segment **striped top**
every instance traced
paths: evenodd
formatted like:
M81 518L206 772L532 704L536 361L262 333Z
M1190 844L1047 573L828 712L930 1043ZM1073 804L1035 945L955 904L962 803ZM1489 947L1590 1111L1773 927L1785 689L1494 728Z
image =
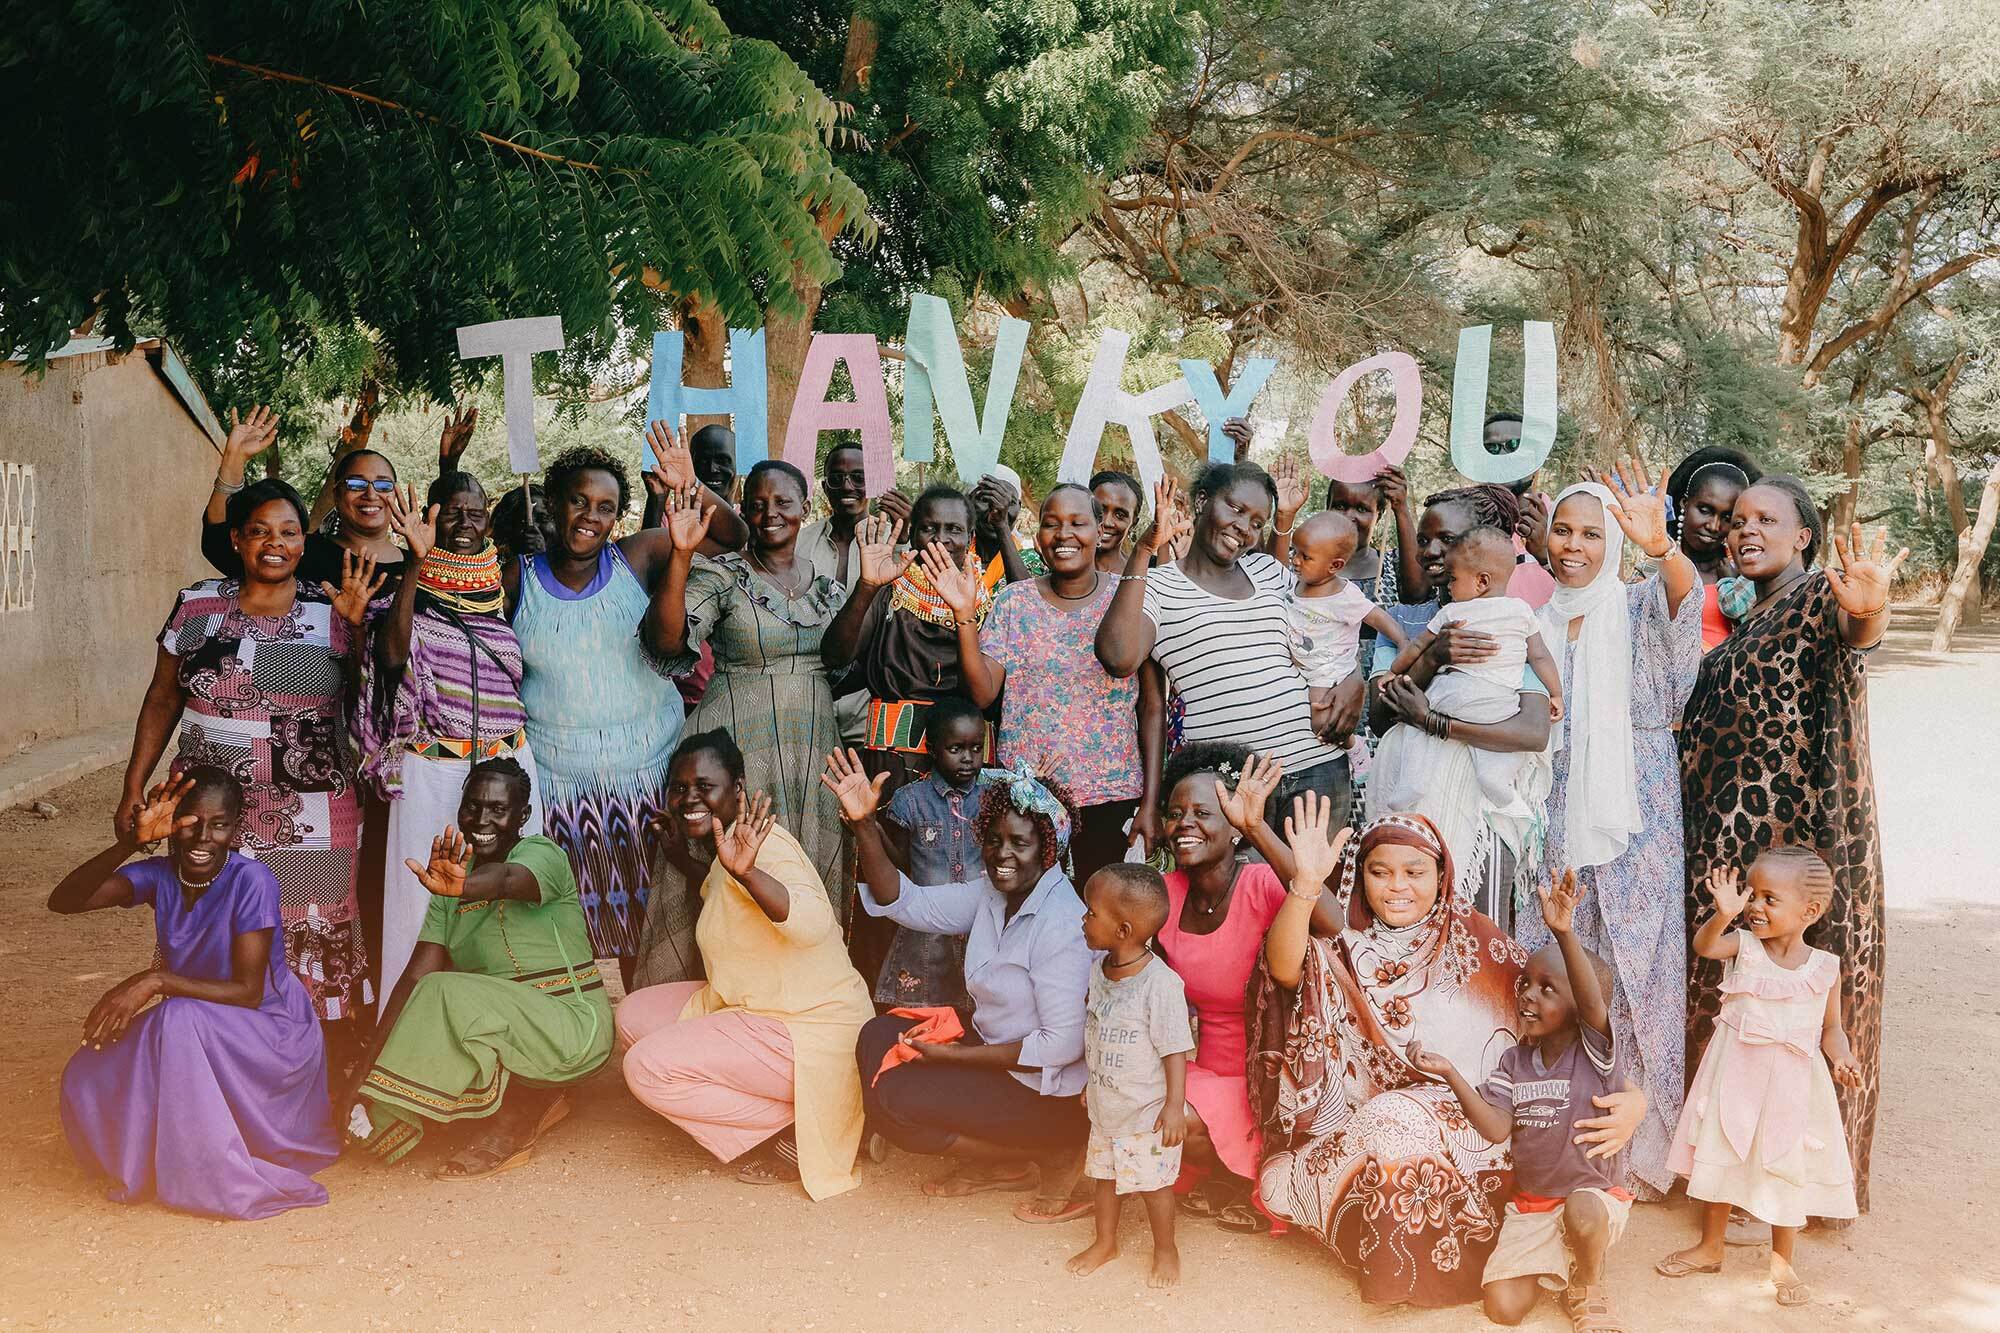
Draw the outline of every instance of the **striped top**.
M1157 566L1148 573L1143 609L1157 630L1152 656L1167 673L1184 706L1183 738L1188 742L1208 740L1234 742L1282 761L1289 776L1338 758L1341 752L1321 741L1313 731L1307 686L1292 656L1286 607L1292 576L1270 555L1252 552L1239 557L1238 566L1252 581L1253 593L1243 600L1218 597L1197 586L1175 563Z
M519 692L523 670L519 646L511 625L496 615L460 614L463 629L439 612L426 608L413 613L408 663L398 677L382 671L373 654L364 655L360 714L355 718L354 733L362 755L361 770L389 800L400 796L402 754L440 739L473 740L473 679L478 683L478 741L495 741L521 730L526 717ZM466 636L468 629L485 646L476 651Z

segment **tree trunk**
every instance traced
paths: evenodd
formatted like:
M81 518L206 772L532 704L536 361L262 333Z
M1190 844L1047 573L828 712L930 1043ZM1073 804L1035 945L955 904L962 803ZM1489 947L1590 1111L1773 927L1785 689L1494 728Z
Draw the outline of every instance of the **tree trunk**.
M1828 517L1831 532L1846 533L1857 511L1859 482L1861 476L1865 440L1859 409L1865 398L1871 370L1869 363L1865 361L1855 371L1848 398L1850 414L1845 430L1842 454L1843 475L1848 479L1848 485L1835 499Z
M687 387L722 388L726 382L724 360L727 349L727 330L725 321L715 306L697 298L684 308L681 315L681 325L684 335L683 382ZM686 420L689 434L711 423L728 426L731 420L727 415L691 416Z
M1950 582L1941 601L1939 617L1930 646L1932 652L1948 652L1953 638L1963 620L1969 595L1977 585L1978 569L1993 534L1996 518L2000 516L2000 466L1995 466L1983 485L1977 517L1969 531L1959 533L1957 552L1957 564Z
M1962 352L1951 364L1936 387L1927 389L1919 385L1911 394L1924 410L1928 432L1926 459L1930 473L1937 479L1945 511L1958 542L1963 542L1972 523L1967 508L1951 440L1948 412L1951 391L1967 359ZM1969 585L1963 596L1962 624L1977 626L1982 618L1982 594L1979 561L1975 559L1970 566Z

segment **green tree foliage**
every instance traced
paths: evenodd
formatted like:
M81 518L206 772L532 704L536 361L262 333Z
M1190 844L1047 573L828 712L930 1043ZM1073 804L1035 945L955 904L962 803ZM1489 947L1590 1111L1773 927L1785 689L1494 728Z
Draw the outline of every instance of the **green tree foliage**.
M828 154L834 105L772 44L735 38L706 0L580 5L544 0L283 0L265 5L68 3L7 5L0 40L17 144L33 145L33 182L0 195L0 341L35 363L93 314L98 332L129 341L136 321L169 336L201 370L236 366L258 397L340 330L364 329L385 383L445 398L464 377L452 330L489 319L560 313L571 345L562 363L573 382L620 355L695 296L748 325L765 306L796 311L792 274L824 280L837 272L821 224L863 235L865 200Z

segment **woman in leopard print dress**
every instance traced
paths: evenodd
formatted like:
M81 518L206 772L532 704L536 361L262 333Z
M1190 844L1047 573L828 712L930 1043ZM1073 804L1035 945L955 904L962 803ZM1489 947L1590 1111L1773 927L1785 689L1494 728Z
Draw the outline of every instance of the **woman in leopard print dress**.
M1884 949L1883 878L1868 742L1864 653L1880 642L1888 624L1888 588L1907 551L1885 563L1881 531L1868 553L1858 523L1849 542L1833 541L1840 568L1812 569L1825 531L1808 493L1793 477L1767 476L1738 496L1726 545L1738 569L1751 583L1755 599L1726 640L1706 655L1680 731L1686 831L1686 922L1690 933L1710 914L1704 884L1715 866L1746 868L1761 848L1783 843L1813 846L1835 871L1836 893L1829 911L1808 934L1808 942L1841 958L1844 1013L1863 1078L1859 1087L1839 1089L1861 1211L1867 1211L1869 1154L1877 1106ZM1719 1008L1720 965L1689 951L1687 1069L1696 1069Z

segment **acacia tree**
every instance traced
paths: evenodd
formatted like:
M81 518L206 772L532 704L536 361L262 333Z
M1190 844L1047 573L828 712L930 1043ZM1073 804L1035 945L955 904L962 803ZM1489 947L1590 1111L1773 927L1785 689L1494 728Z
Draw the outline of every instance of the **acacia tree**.
M562 371L575 382L624 354L694 298L743 323L801 308L798 280L824 281L837 271L823 220L836 217L833 235L865 235L864 199L829 155L835 107L777 47L733 36L706 0L578 6L554 3L292 0L254 7L199 0L164 7L76 2L12 7L0 32L0 64L16 87L14 135L36 147L35 185L0 198L0 339L36 366L83 321L129 346L136 321L171 337L199 369L236 372L246 392L269 392L285 368L320 345L329 328L361 327L374 344L380 383L443 397L486 366L458 362L453 329L485 320L559 312L570 344Z

